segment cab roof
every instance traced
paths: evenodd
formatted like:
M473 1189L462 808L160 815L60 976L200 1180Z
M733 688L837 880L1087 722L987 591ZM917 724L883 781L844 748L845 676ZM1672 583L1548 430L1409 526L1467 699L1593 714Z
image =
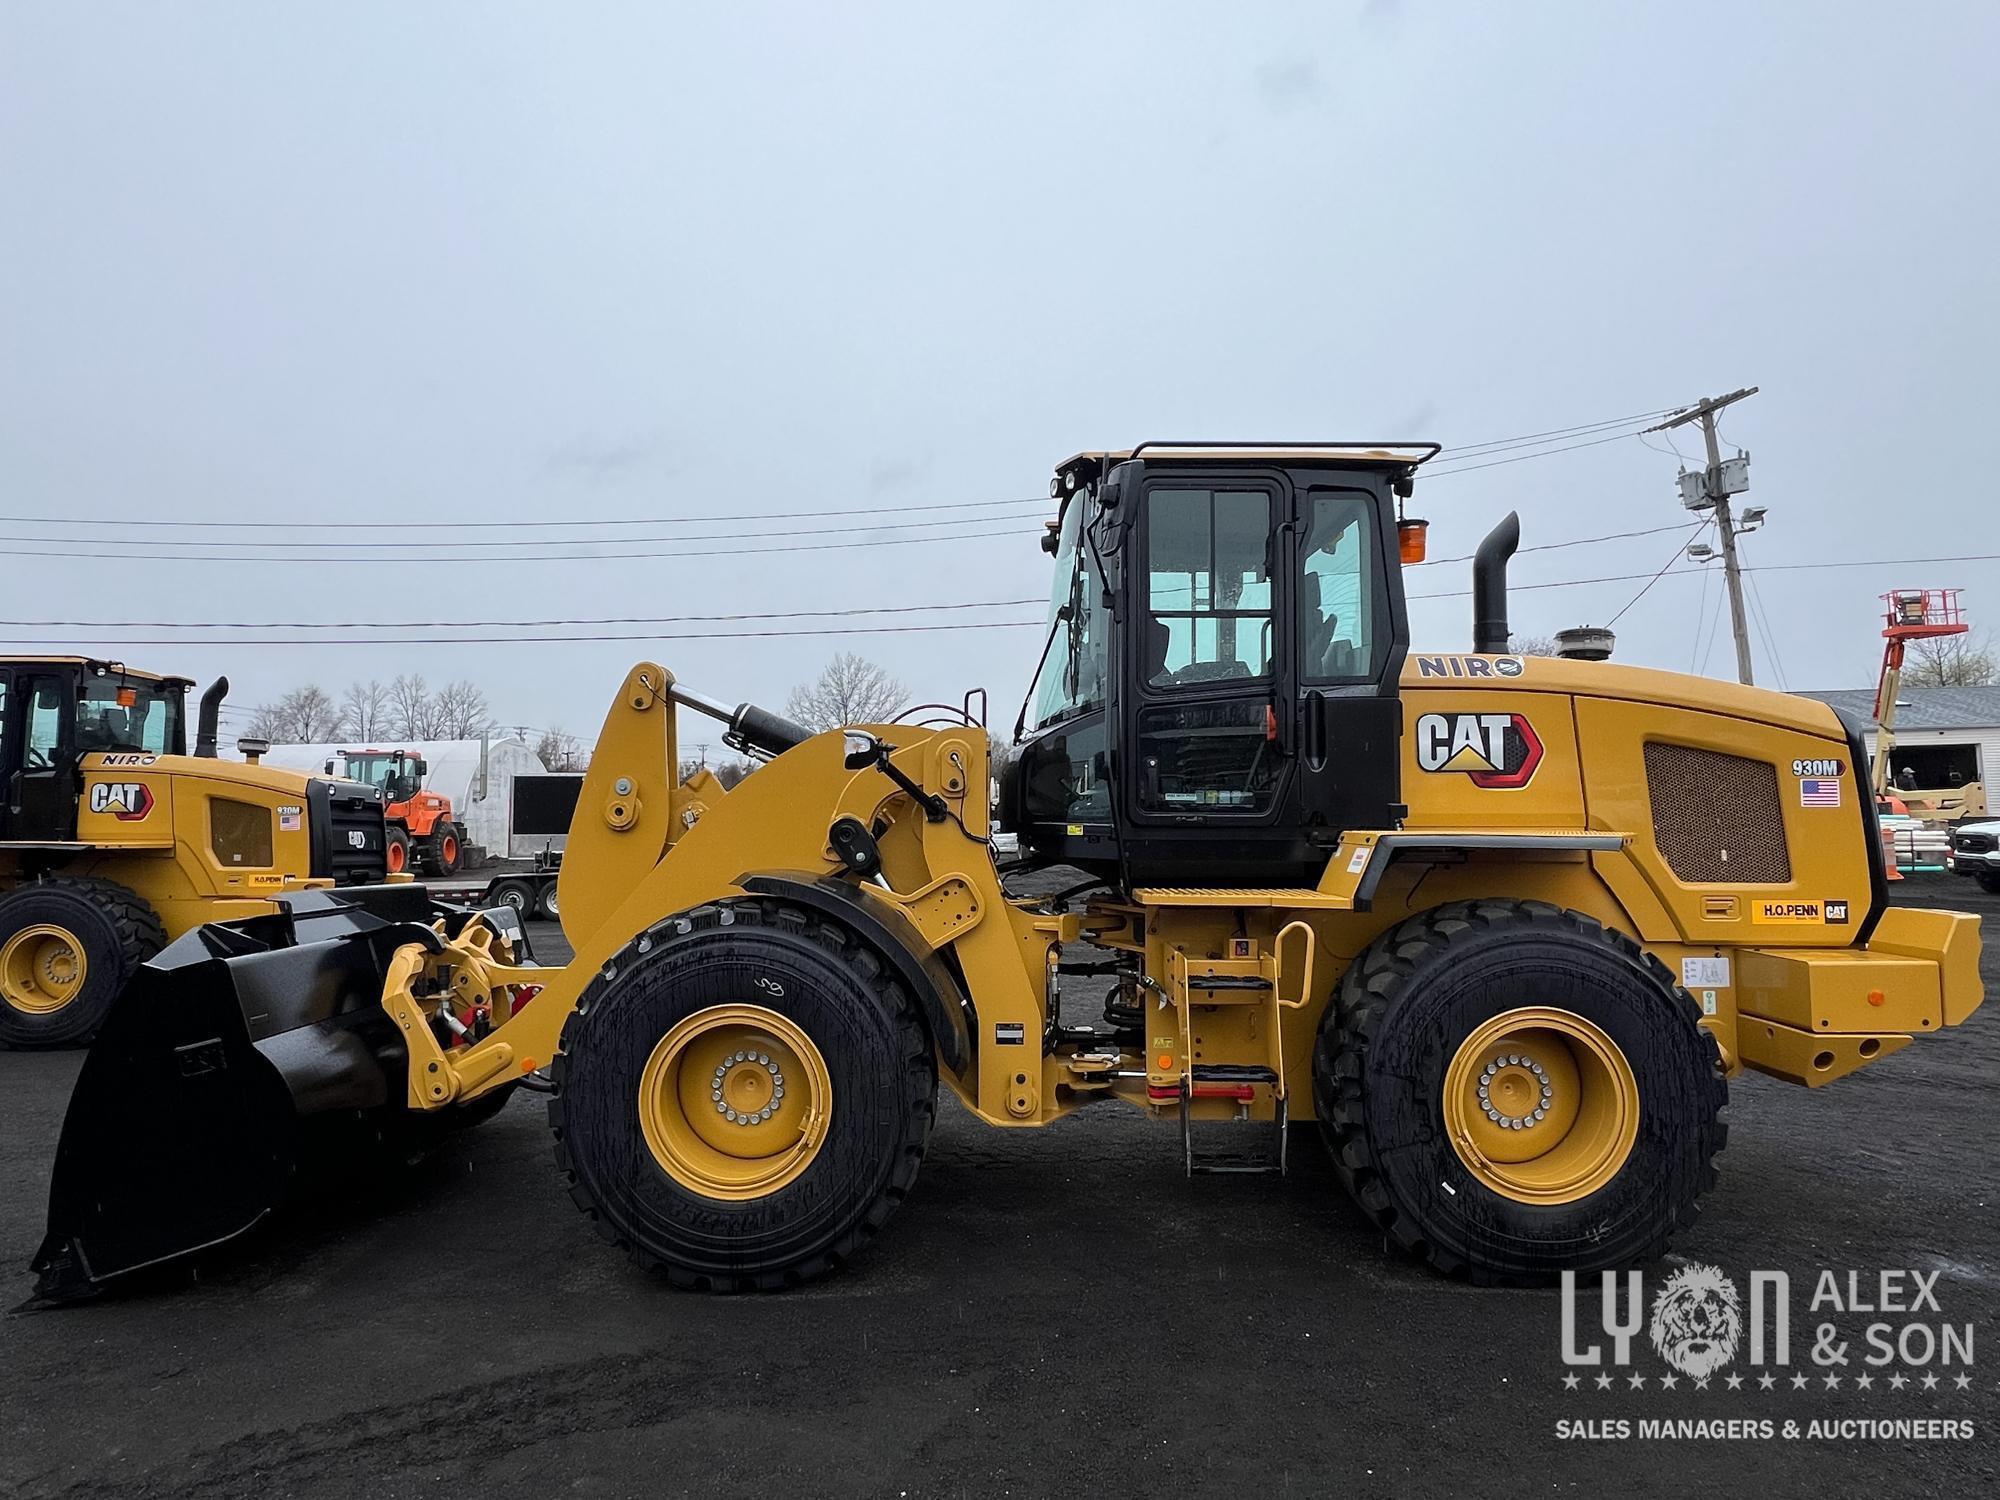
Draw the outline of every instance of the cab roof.
M131 668L122 663L74 655L51 655L12 655L0 657L0 667L31 666L75 666L96 674L192 687L193 679Z
M1085 450L1058 464L1052 490L1056 495L1092 481L1116 465L1139 457L1151 461L1194 463L1254 463L1349 468L1368 467L1406 474L1441 452L1441 444L1426 442L1251 442L1156 440L1125 450Z

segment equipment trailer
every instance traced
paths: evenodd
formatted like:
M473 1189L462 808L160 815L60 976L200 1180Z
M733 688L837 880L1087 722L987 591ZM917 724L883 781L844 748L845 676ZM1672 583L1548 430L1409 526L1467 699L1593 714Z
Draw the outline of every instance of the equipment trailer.
M815 735L759 708L707 699L652 662L631 669L603 726L558 879L570 965L530 967L513 913L437 909L410 889L298 898L286 914L199 928L148 965L85 1066L66 1121L37 1270L44 1296L74 1295L248 1229L278 1201L308 1129L337 1122L395 1131L476 1117L522 1080L546 1084L558 1171L605 1237L683 1286L786 1287L830 1270L877 1234L917 1179L941 1081L990 1126L1032 1129L1089 1105L1136 1109L1181 1131L1191 1171L1211 1163L1212 1136L1230 1127L1264 1143L1260 1165L1283 1170L1290 1122L1315 1120L1345 1186L1395 1243L1438 1268L1483 1282L1529 1282L1656 1257L1714 1179L1727 1077L1746 1067L1818 1087L1966 1018L1981 1001L1974 916L1890 907L1858 726L1805 699L1663 672L1508 655L1504 571L1519 531L1510 515L1478 549L1473 651L1410 653L1400 562L1421 558L1421 524L1398 514L1430 445L1154 445L1072 458L1058 469L1051 626L1001 806L1029 861L1080 867L1096 885L1082 904L1010 893L991 852L987 729L974 721L859 725ZM731 743L772 759L734 789L676 779L675 705L724 719ZM1057 1002L1075 943L1112 982L1104 1027L1065 1026Z

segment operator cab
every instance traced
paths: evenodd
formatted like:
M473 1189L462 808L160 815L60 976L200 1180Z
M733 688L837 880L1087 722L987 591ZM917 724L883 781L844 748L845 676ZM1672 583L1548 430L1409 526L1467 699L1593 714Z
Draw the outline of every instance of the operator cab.
M1134 885L1281 887L1316 882L1344 829L1394 827L1401 818L1398 681L1409 643L1401 570L1398 504L1437 445L1260 445L1149 443L1128 452L1080 454L1059 466L1052 489L1062 506L1047 542L1057 559L1046 648L1015 736L1021 747L1002 790L1003 819L1036 862L1069 864Z
M370 750L343 752L347 778L381 789L386 802L392 805L408 801L420 790L428 773L428 764L424 757L400 750L386 752ZM332 774L332 762L327 769Z
M0 778L6 793L0 800L0 842L61 842L75 839L80 756L98 752L154 755L186 753L184 709L189 680L133 671L120 664L75 656L0 660Z

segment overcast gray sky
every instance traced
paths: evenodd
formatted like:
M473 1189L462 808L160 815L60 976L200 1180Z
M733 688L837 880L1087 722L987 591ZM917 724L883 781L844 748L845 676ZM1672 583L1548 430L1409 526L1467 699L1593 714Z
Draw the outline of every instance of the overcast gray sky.
M11 550L129 551L137 540L250 540L256 533L128 529L123 519L347 520L362 541L385 520L591 519L907 507L1035 497L1069 451L1163 437L1413 437L1463 445L1622 416L1758 383L1722 427L1754 455L1752 496L1771 520L1745 547L1751 563L2000 552L1987 451L1995 394L1999 6L1984 4L1538 4L1086 5L6 5L0 45L0 512L70 521L3 527ZM305 563L16 558L5 592L7 620L386 621L681 615L1043 597L1049 570L1024 507L977 539L770 554L561 562ZM983 683L1009 723L1041 640L1039 629L848 637L366 647L149 644L161 630L74 631L92 652L204 677L227 670L244 707L305 679L475 676L503 720L593 732L626 666L651 655L713 695L776 702L840 647L878 659L927 699ZM1463 553L1511 506L1530 544L1675 522L1674 459L1626 440L1420 483L1436 556ZM1872 682L1875 594L1892 585L1964 586L1972 609L2000 626L2000 562L1764 574L1758 582L1785 681L1805 689ZM1624 660L1688 670L1704 599L1701 579L1668 577L1617 624ZM1523 557L1517 583L1653 572L1674 546L1666 535ZM1518 631L1605 620L1637 591L1632 581L1518 593ZM1419 644L1464 646L1466 600L1416 603ZM1456 565L1411 575L1417 594L1466 587ZM773 532L850 518L667 529ZM1039 605L938 619L1034 619ZM58 643L64 632L6 625L9 637ZM1726 633L1707 670L1731 672Z

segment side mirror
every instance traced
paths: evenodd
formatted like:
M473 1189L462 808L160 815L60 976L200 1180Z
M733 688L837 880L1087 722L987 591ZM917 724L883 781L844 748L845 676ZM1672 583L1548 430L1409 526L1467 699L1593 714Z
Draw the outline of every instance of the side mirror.
M865 732L851 730L844 733L844 768L851 771L863 770L875 764L882 758L883 746L877 738Z

